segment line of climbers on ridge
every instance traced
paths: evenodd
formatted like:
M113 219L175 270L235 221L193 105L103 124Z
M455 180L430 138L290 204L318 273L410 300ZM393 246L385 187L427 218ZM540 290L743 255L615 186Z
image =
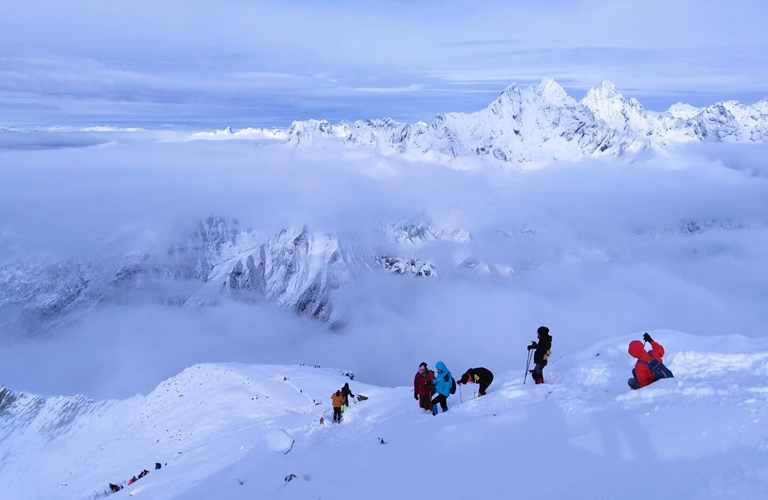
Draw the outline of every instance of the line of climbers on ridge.
M135 474L127 483L127 486L129 486L150 473L146 468L136 476ZM109 483L110 492L106 494L113 494L118 492L124 488L124 486L117 484ZM158 470L162 468L162 463L155 463L155 470Z
M331 396L333 408L333 421L339 424L342 420L342 415L346 408L349 407L349 398L357 398L358 401L364 401L368 399L367 397L360 394L356 396L353 394L350 388L349 383L345 383L345 385ZM350 378L353 379L353 374Z
M447 399L456 392L457 386L473 383L479 384L478 397L485 396L494 378L493 373L485 367L470 368L456 381L444 362L438 361L435 365L435 370L430 370L426 362L421 362L414 378L414 398L422 409L437 415L440 408L445 413L448 409ZM635 339L629 343L628 353L638 360L632 372L633 377L628 380L629 387L634 390L647 386L660 379L673 377L672 372L663 364L664 348L646 332L643 336L643 343ZM537 340L527 346L528 356L525 375L530 373L536 385L545 383L543 372L551 356L552 338L548 327L542 326L537 329ZM355 398L347 382L343 388L336 391L331 397L333 405L333 421L337 423L341 422L344 409L349 406L349 397ZM645 350L645 343L650 343L651 351ZM363 396L357 396L361 400L368 399ZM529 370L532 359L534 368Z
M414 378L414 399L418 401L420 408L437 416L438 406L444 412L448 410L447 398L456 393L456 384L476 383L479 385L478 396L484 396L493 379L493 373L486 368L481 367L468 369L457 382L442 360L435 364L436 373L429 369L427 363L422 361ZM647 386L660 379L674 377L671 371L663 364L664 348L646 332L643 336L643 342L636 340L629 342L628 354L637 359L636 366L632 371L633 377L628 380L629 387L634 390ZM537 329L537 340L527 346L528 356L525 375L529 372L537 385L544 383L543 371L551 356L552 338L548 327L542 326ZM645 350L645 343L650 343L651 351ZM532 356L534 368L529 370Z
M469 368L457 381L443 362L439 361L435 365L436 372L428 368L426 361L420 364L414 379L414 397L419 403L419 407L437 416L439 407L445 413L448 409L447 398L456 393L457 385L464 385L470 383L475 383L479 385L478 396L483 396L493 381L493 373L485 367Z

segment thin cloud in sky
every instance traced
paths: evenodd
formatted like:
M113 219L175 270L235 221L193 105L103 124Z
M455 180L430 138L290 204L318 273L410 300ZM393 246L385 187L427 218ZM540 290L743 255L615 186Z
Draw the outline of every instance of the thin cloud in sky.
M140 0L126 4L86 0L74 4L32 0L5 12L0 24L3 35L0 57L0 112L3 124L83 124L170 125L197 127L232 125L281 126L296 119L325 118L333 121L388 116L404 120L430 120L438 112L477 110L489 104L486 93L499 92L512 82L529 83L550 75L577 96L606 78L653 109L660 109L680 100L700 105L731 98L754 101L768 94L768 2L753 0L720 1L686 0L672 3L655 0L643 2L590 0L537 2L492 0L478 3L392 0L377 3L296 1L288 3L223 1L214 4L176 0Z
M412 84L407 86L401 87L364 87L354 88L355 91L360 92L386 93L409 92L413 92L418 91L424 89L424 85L420 84Z

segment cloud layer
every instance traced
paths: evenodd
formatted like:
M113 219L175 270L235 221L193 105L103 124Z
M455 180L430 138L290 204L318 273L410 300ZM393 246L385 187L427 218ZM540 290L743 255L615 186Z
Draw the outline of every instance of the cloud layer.
M458 171L437 163L404 161L372 152L259 148L244 142L123 141L118 133L97 147L0 149L0 255L3 263L18 260L46 262L117 257L138 247L165 250L199 219L212 214L236 217L245 225L272 235L284 227L306 224L319 231L365 233L378 224L419 215L444 226L466 229L474 237L468 249L436 244L415 252L435 262L441 278L428 280L369 272L338 292L334 299L345 312L345 328L334 332L318 322L290 317L270 304L225 303L213 308L191 309L133 301L96 309L50 333L48 340L5 340L0 355L0 382L16 389L50 393L84 392L96 396L123 396L150 389L160 380L195 362L232 360L252 362L315 363L351 369L373 382L407 384L418 362L443 360L455 371L477 364L500 370L524 365L524 346L542 323L553 329L557 355L575 352L602 337L653 328L673 328L700 334L764 335L768 239L765 145L695 145L658 158L635 162L601 161L557 163L540 170L499 170L496 164L466 161ZM481 261L506 263L516 270L515 278L486 277L461 271L458 265L468 251Z

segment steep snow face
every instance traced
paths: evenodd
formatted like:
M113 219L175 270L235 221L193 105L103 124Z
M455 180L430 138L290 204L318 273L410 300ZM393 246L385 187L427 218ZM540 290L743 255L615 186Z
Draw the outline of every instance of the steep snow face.
M651 135L658 127L657 123L652 123L652 119L641 104L634 98L626 100L611 82L603 81L598 87L591 89L581 101L583 105L592 111L597 118L603 121L614 130L634 135L639 137Z
M342 256L337 240L332 236L312 232L306 228L287 230L254 248L240 252L211 270L204 287L186 302L191 303L204 303L216 299L223 290L240 297L243 292L256 292L259 296L275 302L288 310L329 321L333 312L329 297L330 292L350 279L349 262Z
M525 166L543 165L559 159L574 160L590 156L606 156L621 157L629 153L660 149L672 143L686 141L742 141L765 142L768 138L768 105L765 100L751 106L731 101L712 105L703 109L679 103L662 113L649 112L634 98L626 99L612 83L605 81L587 93L580 103L572 99L558 83L546 77L539 85L522 87L514 84L505 89L487 108L474 113L449 113L437 115L431 124L406 124L387 119L344 122L334 125L324 120L295 121L288 129L248 129L232 134L218 133L217 138L227 135L232 138L251 138L263 137L280 138L287 144L297 147L304 147L322 140L337 140L351 146L371 147L417 159L450 160L461 157L481 156ZM213 138L211 134L201 134L196 138Z
M573 355L560 355L556 335L544 385L523 384L522 367L486 366L496 374L486 397L476 398L476 384L464 386L448 399L449 411L434 417L418 409L409 386L394 388L372 386L345 377L341 370L296 366L217 364L196 365L159 385L151 394L124 401L93 402L79 397L42 398L0 389L0 483L7 498L46 500L100 498L110 482L127 486L119 495L158 500L187 500L273 498L361 498L379 499L435 496L443 498L498 498L509 494L546 499L572 498L574 491L589 491L589 497L646 499L649 481L666 497L680 499L720 498L735 493L742 498L760 498L768 488L768 425L763 417L768 409L768 342L739 336L699 337L671 331L650 332L666 349L664 360L675 376L634 392L626 386L635 361L627 353L628 343L642 334L609 339ZM351 401L341 424L331 424L330 395L348 381L354 394L367 396L367 401ZM456 377L471 366L448 360L448 367ZM151 473L130 486L126 480L146 468ZM165 466L154 471L156 461Z
M487 109L471 114L452 113L438 116L430 127L430 134L423 135L417 145L422 152L434 151L433 143L437 140L441 145L438 150L444 156L490 155L498 159L521 164L546 162L555 159L575 159L611 147L612 132L601 123L596 122L591 112L569 97L555 81L546 79L536 87L509 86Z

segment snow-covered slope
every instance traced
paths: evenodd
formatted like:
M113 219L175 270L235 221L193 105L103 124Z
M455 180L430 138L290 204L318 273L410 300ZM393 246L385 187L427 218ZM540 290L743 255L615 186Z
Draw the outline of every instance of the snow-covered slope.
M577 355L560 357L556 339L545 386L521 385L525 351L510 361L511 366L489 366L497 375L487 397L476 399L471 385L449 399L450 412L434 417L418 411L410 388L376 387L349 380L339 370L301 366L196 365L158 386L150 395L123 401L90 402L82 398L40 398L3 390L0 396L0 482L8 499L87 499L159 462L167 465L116 494L156 500L187 500L273 498L412 498L432 496L443 498L573 498L575 493L592 498L647 499L649 485L662 498L693 499L730 497L759 498L768 490L768 383L768 341L737 336L699 337L668 331L651 332L667 349L665 361L677 376L632 393L625 384L633 364L625 349L632 335L605 341ZM341 425L330 424L330 394L346 382L370 399L353 404ZM471 366L447 362L456 376Z
M354 146L373 147L389 153L401 153L408 157L448 160L460 157L482 156L523 165L542 165L559 159L574 160L591 156L606 156L621 157L630 152L662 149L676 142L697 141L727 141L768 142L768 98L750 106L733 101L718 103L703 109L680 103L661 113L648 111L634 98L626 99L612 83L605 81L592 90L579 102L568 96L564 89L552 79L545 78L538 86L509 86L485 109L472 113L450 113L437 115L432 123L405 124L389 119L343 121L335 125L323 120L296 121L287 129L247 129L236 131L230 129L193 135L191 139L266 139L300 147L327 141L335 141Z

